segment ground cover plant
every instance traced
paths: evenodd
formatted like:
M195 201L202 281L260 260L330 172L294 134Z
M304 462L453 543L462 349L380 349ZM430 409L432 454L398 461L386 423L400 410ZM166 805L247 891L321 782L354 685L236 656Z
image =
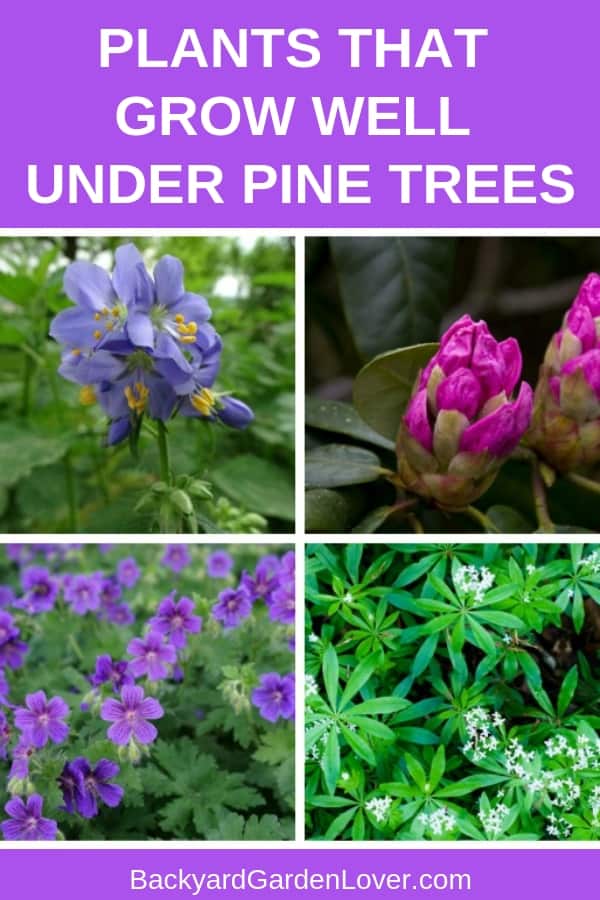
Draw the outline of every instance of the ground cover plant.
M68 238L3 238L0 242L0 443L6 463L0 474L0 527L10 533L289 532L293 517L294 340L293 247L291 241L196 238Z
M308 532L433 532L542 533L598 531L597 496L600 492L600 274L600 243L596 240L341 237L307 242L308 357L306 523Z
M224 548L183 545L19 545L1 548L0 577L0 795L0 828L5 840L229 839L293 839L294 794L294 554L286 548L248 545Z
M306 730L306 790L307 834L311 839L374 840L597 840L600 836L600 547L595 544L531 544L309 545L307 549Z

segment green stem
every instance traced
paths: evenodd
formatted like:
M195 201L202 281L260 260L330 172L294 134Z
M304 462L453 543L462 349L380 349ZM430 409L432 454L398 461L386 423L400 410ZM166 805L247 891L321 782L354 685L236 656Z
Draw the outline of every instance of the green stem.
M496 527L492 520L486 515L474 506L470 505L463 509L462 511L477 523L482 526L487 533L500 533L500 529Z
M568 473L566 477L572 482L580 487L593 493L600 494L600 483L575 473Z
M550 515L548 507L545 485L540 472L539 465L536 459L532 466L532 484L536 516L541 530L546 533L554 533L556 529Z
M69 531L74 534L79 532L78 511L76 484L75 475L72 460L71 450L67 450L63 459L65 477L67 500L69 512Z
M171 486L171 472L169 456L168 437L167 429L165 423L161 420L157 420L158 427L157 434L157 439L159 451L161 480Z

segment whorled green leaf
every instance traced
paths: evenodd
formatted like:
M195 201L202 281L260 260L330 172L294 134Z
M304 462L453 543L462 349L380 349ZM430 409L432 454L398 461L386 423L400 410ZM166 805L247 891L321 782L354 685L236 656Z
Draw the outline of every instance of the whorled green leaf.
M355 379L353 394L354 404L360 416L369 426L389 440L395 442L399 426L408 404L418 374L429 361L438 348L436 343L428 343L392 350L374 358L362 368Z
M338 237L331 239L330 243L346 316L358 348L363 355L369 357L397 346L404 346L435 339L439 332L439 324L448 300L451 270L454 257L455 242L453 238L399 237Z

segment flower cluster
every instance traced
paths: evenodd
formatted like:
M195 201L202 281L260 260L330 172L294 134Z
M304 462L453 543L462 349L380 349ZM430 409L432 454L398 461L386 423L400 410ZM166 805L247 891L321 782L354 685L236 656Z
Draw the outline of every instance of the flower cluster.
M485 321L475 322L468 316L464 316L445 331L438 350L420 375L398 433L398 474L403 487L426 498L432 498L444 507L459 508L467 506L484 493L494 480L501 465L520 442L529 425L532 407L532 388L523 381L515 399L511 398L521 376L522 360L519 345L513 337L498 343L490 333Z
M392 798L388 796L376 797L372 798L365 803L365 809L372 814L378 823L386 822L392 803Z
M600 275L592 272L583 282L571 306L565 315L561 329L552 338L546 352L535 393L532 425L526 441L560 471L589 468L600 460Z
M473 565L459 566L453 576L454 585L464 596L468 597L476 604L483 602L486 591L490 589L493 585L495 580L495 576L487 567L483 566L479 569Z
M50 335L63 346L60 375L81 386L80 399L85 405L98 402L110 420L108 444L119 443L137 426L143 414L165 423L174 413L223 423L236 428L245 428L253 418L252 411L242 401L213 389L220 367L222 341L210 322L211 310L204 297L185 291L182 264L176 257L164 256L157 262L152 277L147 271L140 253L132 243L116 249L113 276L91 262L79 261L69 264L64 277L64 291L74 305L58 313L51 324Z
M456 816L444 806L440 806L430 813L421 812L417 817L417 821L423 826L423 830L427 832L433 837L438 837L453 830L456 825Z
M292 550L280 556L268 555L259 560L253 573L244 571L236 587L228 587L221 591L212 609L213 618L221 623L226 631L232 631L251 615L255 602L264 601L271 620L287 627L292 631L290 647L293 651L293 628L295 616L295 555ZM294 672L283 675L276 672L261 674L259 684L251 693L250 700L266 721L275 722L280 718L292 719L295 712L295 683ZM209 559L209 573L216 577L224 577L230 570L230 557L223 551L216 551ZM225 688L240 707L245 705L244 684L238 679L231 679Z
M238 576L258 613L243 629L224 629L210 613L211 601L196 594L197 547L171 544L149 559L151 547L126 555L117 546L46 555L44 548L8 554L11 572L0 611L0 766L7 776L7 820L0 824L7 839L53 839L86 828L85 821L108 815L111 808L137 806L146 784L132 768L144 761L157 778L167 755L180 766L177 748L168 742L189 694L193 705L184 721L183 745L190 743L189 729L200 728L210 714L208 752L198 754L198 771L209 759L215 730L236 712L241 716L234 726L242 735L252 715L252 739L242 738L246 754L250 739L256 748L275 722L285 738L280 749L289 768L290 749L288 721L293 720L295 683L287 644L291 630L280 610L271 618L269 605L283 590L288 597L294 572L293 554L258 557L256 569ZM225 675L244 702L239 708L233 702L223 708L215 669ZM162 599L155 597L158 584L174 586ZM224 551L216 551L230 568L234 560ZM253 790L253 806L263 804L262 795ZM188 676L191 669L204 676L193 683ZM264 627L270 617L274 627L265 636ZM224 665L224 655L242 665ZM167 712L176 713L166 725L162 720ZM126 605L122 600L126 591L134 592ZM214 676L212 693L204 682ZM256 551L248 550L245 557L257 559ZM125 606L128 616L114 614ZM210 580L203 581L206 591L212 589ZM202 707L195 695L203 690ZM17 679L11 672L23 668ZM85 565L90 556L96 565Z

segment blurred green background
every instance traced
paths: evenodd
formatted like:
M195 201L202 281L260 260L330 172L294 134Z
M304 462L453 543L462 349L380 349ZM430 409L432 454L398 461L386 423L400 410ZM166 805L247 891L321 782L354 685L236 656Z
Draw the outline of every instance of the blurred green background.
M80 405L79 388L58 376L59 347L47 337L51 317L70 304L61 289L64 269L72 259L88 259L112 270L115 248L131 239L141 251L149 270L163 254L173 254L184 262L186 290L206 295L213 310L212 321L224 341L219 389L230 390L252 407L257 419L247 431L239 432L180 417L169 424L173 471L212 481L213 499L198 504L198 530L208 532L289 532L293 529L294 421L294 251L291 239L167 237L161 238L91 237L0 238L0 444L3 465L0 469L0 526L4 532L149 532L157 530L155 511L150 508L136 509L137 500L158 475L158 455L151 435L142 436L140 461L133 461L127 445L107 449L102 446L107 421L99 408Z

